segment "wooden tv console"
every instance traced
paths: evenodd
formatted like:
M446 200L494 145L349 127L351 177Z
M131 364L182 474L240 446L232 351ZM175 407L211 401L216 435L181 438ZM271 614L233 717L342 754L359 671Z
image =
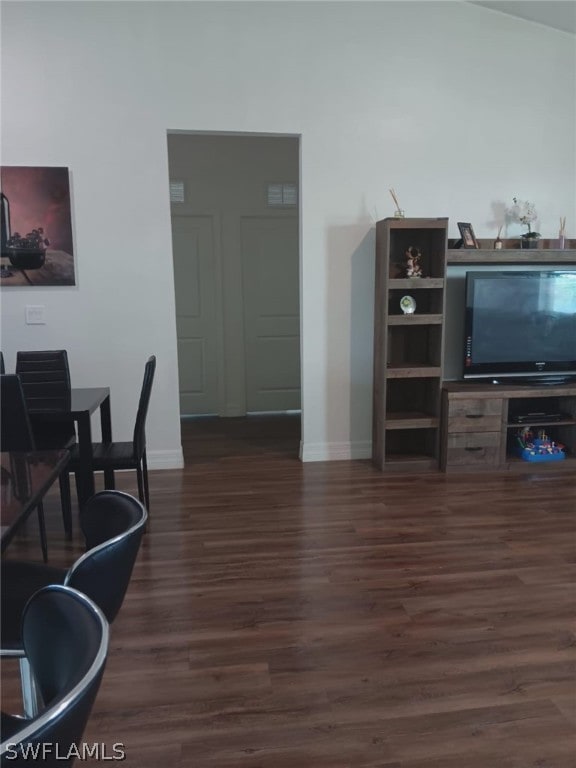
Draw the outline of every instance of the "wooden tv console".
M545 471L576 469L576 383L559 385L531 386L515 384L501 384L457 382L444 382L442 389L440 467L444 472L480 470ZM524 426L530 426L534 430L544 430L551 439L565 445L566 459L557 462L535 463L524 461L516 455L516 433ZM520 423L513 420L514 414L527 413L562 413L559 420L542 417Z

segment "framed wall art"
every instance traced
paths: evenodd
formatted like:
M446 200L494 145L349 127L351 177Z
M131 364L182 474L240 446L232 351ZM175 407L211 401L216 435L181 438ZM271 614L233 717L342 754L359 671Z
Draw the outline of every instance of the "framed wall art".
M4 287L11 286L70 286L75 284L74 252L72 230L70 189L68 167L1 166L0 171L1 233L0 285Z

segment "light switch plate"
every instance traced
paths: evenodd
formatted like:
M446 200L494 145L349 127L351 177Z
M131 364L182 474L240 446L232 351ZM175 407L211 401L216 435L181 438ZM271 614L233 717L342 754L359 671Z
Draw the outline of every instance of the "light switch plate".
M45 324L45 305L26 305L25 310L26 324Z

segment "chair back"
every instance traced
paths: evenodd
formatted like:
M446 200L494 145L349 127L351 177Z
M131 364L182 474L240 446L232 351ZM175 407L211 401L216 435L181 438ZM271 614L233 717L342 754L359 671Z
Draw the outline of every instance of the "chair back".
M40 590L31 597L24 611L22 622L22 631L24 650L44 704L38 715L30 719L9 718L12 724L18 723L18 729L5 728L0 753L2 766L30 765L35 762L55 768L72 765L94 703L101 681L108 653L109 626L101 611L84 595L70 588L58 585L51 585ZM34 759L35 750L40 750L39 756Z
M35 450L35 443L20 378L14 374L5 374L0 376L0 444L3 451L21 451L25 452Z
M146 509L135 497L119 491L103 491L96 494L85 504L80 513L80 524L85 537L88 551L74 563L68 572L65 584L81 591L97 604L110 623L114 620L124 600L140 545L147 518Z
M2 351L0 351L0 375L6 374L5 373L5 364L4 357Z
M70 408L71 393L71 386L68 359L66 350L42 350L40 351L21 351L17 352L15 373L20 376L28 409L32 413L36 410L53 411L66 410Z
M156 358L153 354L146 362L144 375L135 424L133 439L133 448L136 458L141 459L146 449L145 426L155 371L156 365Z

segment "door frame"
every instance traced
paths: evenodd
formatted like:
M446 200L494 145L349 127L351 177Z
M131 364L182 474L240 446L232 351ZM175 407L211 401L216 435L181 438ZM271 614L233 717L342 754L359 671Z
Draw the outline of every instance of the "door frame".
M304 386L303 325L303 260L302 237L302 147L303 137L301 133L283 132L235 131L218 131L191 129L166 129L166 152L168 179L169 183L168 135L213 136L229 137L240 136L248 136L258 138L287 138L298 139L297 217L298 225L298 273L300 357L301 427L300 456L304 438ZM217 339L218 393L218 415L222 417L237 415L227 413L225 382L226 362L224 348L224 317L222 256L220 215L216 211L204 210L193 214L197 216L208 216L212 218L215 261L216 299L217 321L216 333ZM174 268L172 234L172 227L170 223L171 259L174 280ZM175 322L174 329L177 347L177 328ZM244 397L243 409L246 414L246 397ZM169 207L170 222L172 218L172 208ZM179 215L175 212L174 217Z

